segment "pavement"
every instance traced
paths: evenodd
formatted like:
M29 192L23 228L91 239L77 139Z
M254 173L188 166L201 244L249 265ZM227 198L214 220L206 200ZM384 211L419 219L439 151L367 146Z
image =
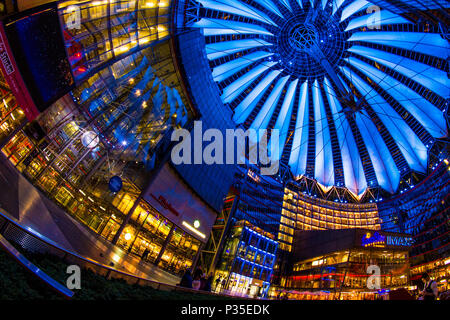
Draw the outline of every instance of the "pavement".
M145 278L155 281L172 285L179 284L180 278L167 272L152 264L140 262L140 258L129 254L120 248L113 245L87 227L76 220L50 200L30 183L4 156L0 153L0 206L9 217L24 227L32 229L53 241L63 248L105 265L111 265L115 268Z

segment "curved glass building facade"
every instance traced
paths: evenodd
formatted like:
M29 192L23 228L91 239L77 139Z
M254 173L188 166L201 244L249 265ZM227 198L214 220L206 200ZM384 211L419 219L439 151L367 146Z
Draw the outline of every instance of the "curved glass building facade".
M420 275L427 271L437 283L440 292L447 291L450 278L449 235L449 102L450 96L448 19L449 3L440 2L339 0L133 0L97 1L79 0L6 5L8 15L1 18L0 49L3 58L0 73L0 178L5 190L0 193L0 212L56 241L67 243L91 260L89 244L74 244L76 239L97 239L104 261L142 275L159 272L178 281L188 267L212 274L216 293L255 297L276 298L283 294L295 299L374 299L400 287L412 291L421 289ZM264 161L250 162L251 143L261 143L262 135L244 138L244 163L223 161L207 163L194 159L205 154L195 143L218 143L204 133L212 130L226 136L229 130L269 130L268 157L280 166L275 175L264 175ZM36 33L55 38L55 47L42 40L40 65L25 49L22 21L35 27ZM173 137L192 136L183 151L192 149L192 162L175 163L172 152L179 141ZM381 289L367 289L367 266L380 265ZM36 18L45 13L55 17L54 28ZM43 63L47 65L46 82L39 72ZM213 149L215 155L228 151L227 146ZM200 122L203 132L195 133Z
M177 272L191 265L202 243L184 231L146 202L141 195L147 184L147 176L163 159L170 142L169 134L174 128L185 126L193 117L194 112L189 105L172 58L172 46L169 40L169 2L138 4L127 1L111 3L107 1L85 1L74 7L72 2L62 2L57 5L68 58L77 84L76 88L55 103L42 115L23 129L20 122L24 120L23 113L5 84L4 99L3 135L9 135L5 140L2 151L6 158L36 187L76 219L107 240L116 242L123 249L140 256L146 250L150 251L146 260L160 265L165 269ZM123 187L116 194L108 188L110 177L120 177ZM119 239L113 239L123 224Z
M439 25L414 23L410 18L389 10L390 6L364 1L291 1L198 1L187 2L184 26L188 29L199 29L205 38L205 52L211 68L212 78L219 89L224 108L233 110L233 121L247 129L276 129L280 131L279 145L271 149L272 157L288 165L295 179L309 178L315 180L323 192L327 193L334 188L345 189L351 199L363 199L367 190L380 188L382 193L395 194L410 176L427 175L430 171L430 152L437 140L448 136L445 114L447 107L449 81L445 69L448 43L439 30Z

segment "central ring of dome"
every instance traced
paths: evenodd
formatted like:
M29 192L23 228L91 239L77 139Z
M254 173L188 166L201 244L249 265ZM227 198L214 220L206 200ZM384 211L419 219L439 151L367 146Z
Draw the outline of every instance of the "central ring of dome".
M314 46L317 40L317 33L315 28L313 25L305 24L300 24L295 26L290 30L288 38L290 44L295 50L299 50L301 51L306 50Z
M273 157L288 165L295 179L314 178L325 193L343 187L359 200L366 195L367 190L379 187L392 195L410 179L421 180L410 175L427 173L431 148L440 149L434 141L448 135L446 116L449 80L442 68L448 55L449 43L441 37L440 30L421 23L411 29L411 21L386 9L380 10L377 29L371 22L377 15L369 10L371 3L357 0L338 1L280 0L195 0L199 5L188 5L186 27L201 29L205 40L205 51L212 70L212 77L220 91L222 102L233 111L233 121L244 128L265 129L278 129L281 134L279 148L274 149Z
M299 78L318 77L326 74L320 60L324 58L334 67L338 64L345 49L345 35L339 22L335 17L331 16L327 10L318 9L313 17L305 10L300 9L286 14L284 21L280 21L281 25L276 34L277 42L273 50L278 60L283 66L287 73Z

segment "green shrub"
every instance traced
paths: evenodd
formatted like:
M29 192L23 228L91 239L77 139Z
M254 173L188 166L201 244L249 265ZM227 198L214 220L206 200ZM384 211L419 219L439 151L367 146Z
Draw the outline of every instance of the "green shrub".
M120 279L107 279L87 269L81 269L81 290L74 290L74 300L194 300L217 300L232 299L228 297L208 295L208 294L173 291L167 291L157 290L150 287L135 284L131 285L124 280ZM36 277L28 272L24 268L8 255L4 252L0 250L0 299L19 300L54 299L64 299L45 285ZM47 254L41 254L33 253L20 249L25 256L34 264L41 269L48 275L60 283L65 284L68 277L66 271L68 265L55 256Z

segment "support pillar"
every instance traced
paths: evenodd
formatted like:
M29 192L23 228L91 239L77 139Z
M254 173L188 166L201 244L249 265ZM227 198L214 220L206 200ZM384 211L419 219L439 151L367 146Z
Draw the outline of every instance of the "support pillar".
M208 273L213 272L215 267L217 263L223 247L226 238L226 234L227 234L230 228L232 217L234 217L236 211L240 200L240 192L242 192L242 188L240 188L239 194L236 195L231 209L228 215L228 218L217 247L217 248L210 266L209 267Z
M167 246L169 243L172 237L175 227L176 226L172 225L171 230L170 230L168 235L165 240L161 249L154 263L157 267L159 263L160 262L164 252L166 250Z
M197 267L198 261L200 257L201 253L204 248L206 244L202 242L201 246L199 248L193 261L191 270L195 270ZM203 270L207 272L208 274L208 270Z

